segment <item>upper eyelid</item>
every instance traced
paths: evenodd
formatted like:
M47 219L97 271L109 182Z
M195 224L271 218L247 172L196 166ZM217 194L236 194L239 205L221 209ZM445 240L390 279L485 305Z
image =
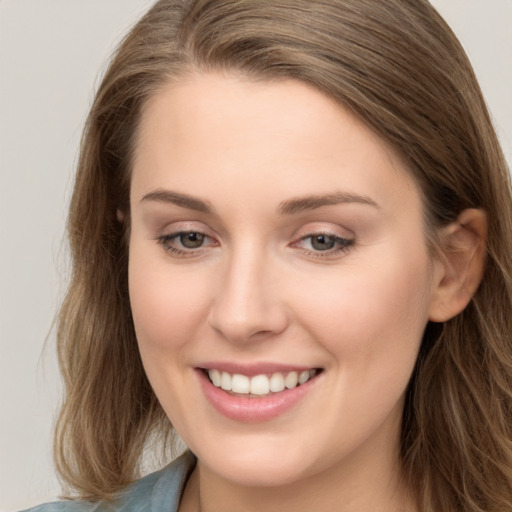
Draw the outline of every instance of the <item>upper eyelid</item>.
M356 242L354 237L349 237L341 236L334 234L326 232L316 232L301 237L291 244L292 245L298 244L298 243L314 237L315 236L321 235L329 237L337 241L343 241L348 243L348 245L352 245Z
M155 239L171 238L184 233L198 233L204 235L206 238L214 240L219 243L223 240L225 241L232 237L226 236L227 232L223 235L202 222L194 220L183 220L173 222L168 224L164 227L159 229L153 234ZM345 240L353 241L355 238L355 233L349 228L328 222L311 222L300 226L289 238L288 244L292 245L299 241L315 235L324 235Z
M321 250L305 247L300 247L300 244L305 242L309 238L311 238L316 235L314 233L300 238L295 242L290 245L304 252L308 255L326 261L332 261L334 257L336 261L341 255L350 252L354 247L356 242L355 238L347 238L333 235L329 235L326 233L315 233L333 237L335 243L333 248ZM311 239L310 243L312 243Z
M215 241L215 237L214 237L203 231L196 230L190 229L191 230L184 229L173 231L158 236L157 238L160 240L169 240L174 239L180 236L180 235L194 233L198 234L203 235L206 239Z
M346 253L350 251L355 243L355 238L348 238L326 233L315 232L301 237L288 245L290 247L295 246L296 249L315 257L326 261L330 261L334 258L338 259L342 253ZM181 234L195 232L193 231L183 231L183 230L158 237L157 242L167 252L173 253L176 258L197 258L205 255L205 251L219 246L219 242L205 234L205 238L210 240L210 244L202 245L196 248L190 248L185 246L179 242L176 244L176 239ZM305 247L299 247L299 244L316 235L324 235L332 237L335 241L335 247L324 250L309 249Z
M355 238L355 233L351 230L342 226L332 227L332 223L330 226L321 225L315 226L303 226L296 231L294 236L297 240L300 239L306 238L310 236L321 234L345 239L351 239Z
M348 239L354 238L354 235L351 233L341 233L334 230L324 229L319 229L315 230L311 230L307 232L298 236L299 239L307 238L308 237L318 235L324 235L333 237L337 238Z
M175 232L164 234L156 237L157 244L161 246L163 250L176 258L194 258L201 257L205 252L207 250L218 245L214 238L201 232L192 230L181 230ZM187 247L178 241L177 240L181 234L194 233L203 234L206 239L210 240L210 243L203 244L196 248Z
M154 232L155 238L162 236L171 236L182 233L190 233L192 232L199 233L212 238L216 238L215 231L210 228L202 222L193 220L195 221L176 221L168 223L157 228Z

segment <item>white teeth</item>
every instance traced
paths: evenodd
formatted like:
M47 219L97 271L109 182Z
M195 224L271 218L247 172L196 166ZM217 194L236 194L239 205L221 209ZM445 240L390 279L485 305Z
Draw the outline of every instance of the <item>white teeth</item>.
M209 371L209 376L211 380L216 387L220 387L221 383L221 375L219 371L214 369Z
M297 386L298 382L298 373L296 372L289 372L285 378L285 384L286 388L291 389L295 388Z
M250 379L250 390L252 394L260 395L264 395L269 393L270 389L270 385L269 378L265 375L259 375Z
M226 391L230 391L232 386L232 379L230 374L226 372L222 372L221 377L221 383L220 387Z
M273 392L279 392L284 390L285 388L284 378L282 374L280 373L274 373L270 379L270 390Z
M250 380L247 376L239 374L235 374L232 378L231 385L231 390L236 393L249 393L250 389Z
M299 384L303 384L308 381L310 377L309 370L304 370L306 371L301 372L298 378L298 382Z
M226 372L221 372L216 369L212 369L207 372L213 385L227 391L231 391L238 394L266 395L271 392L276 393L288 389L292 389L305 383L317 374L316 370L305 370L299 373L295 371L291 371L284 375L280 371L269 376L263 374L250 377L240 374L236 374L232 375Z

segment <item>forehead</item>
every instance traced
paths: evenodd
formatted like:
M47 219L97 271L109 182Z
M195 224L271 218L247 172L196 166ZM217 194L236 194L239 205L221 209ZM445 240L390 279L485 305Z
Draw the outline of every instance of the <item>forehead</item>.
M286 190L290 196L307 193L323 193L341 188L350 192L381 196L384 203L403 199L404 192L418 196L417 188L398 155L375 133L333 100L313 87L295 80L263 82L226 74L197 74L181 82L167 84L147 102L143 111L134 158L132 192L139 196L156 187L168 187L185 192L192 182L198 195L208 194L215 183L229 184L229 192L236 190L241 194L248 186L254 192L265 189L266 200L270 200L275 192Z

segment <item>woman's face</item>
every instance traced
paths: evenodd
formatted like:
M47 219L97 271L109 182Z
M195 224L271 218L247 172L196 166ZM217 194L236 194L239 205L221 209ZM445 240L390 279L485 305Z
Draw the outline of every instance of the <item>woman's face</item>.
M166 86L148 102L144 112L134 161L131 201L129 285L135 328L145 369L155 392L179 434L209 472L232 482L275 486L315 476L327 470L348 474L372 468L380 475L395 468L404 396L428 318L437 277L437 265L430 260L425 241L421 201L417 186L393 151L364 125L322 93L298 81L254 82L228 75L199 74L182 83Z

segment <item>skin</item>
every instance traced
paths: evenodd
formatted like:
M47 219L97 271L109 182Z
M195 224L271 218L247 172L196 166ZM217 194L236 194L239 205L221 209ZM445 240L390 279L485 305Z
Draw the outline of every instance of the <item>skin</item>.
M426 245L420 192L398 156L373 132L323 94L299 81L253 82L233 75L197 74L184 81L164 87L145 106L136 147L132 178L129 283L134 322L143 363L155 392L176 429L199 462L188 483L179 511L224 511L376 511L415 510L414 500L399 482L398 444L404 395L415 362L426 322L448 304L446 266L431 259ZM206 361L227 361L239 363L274 362L324 369L306 395L292 408L269 421L250 423L228 419L211 406L200 386L196 368ZM284 213L282 204L305 196L326 196L337 192L360 199ZM206 204L211 211L199 211L194 204L165 200L162 191L185 194ZM321 232L344 240L328 250L318 250L310 236ZM204 243L195 249L186 249L175 232L203 233Z

